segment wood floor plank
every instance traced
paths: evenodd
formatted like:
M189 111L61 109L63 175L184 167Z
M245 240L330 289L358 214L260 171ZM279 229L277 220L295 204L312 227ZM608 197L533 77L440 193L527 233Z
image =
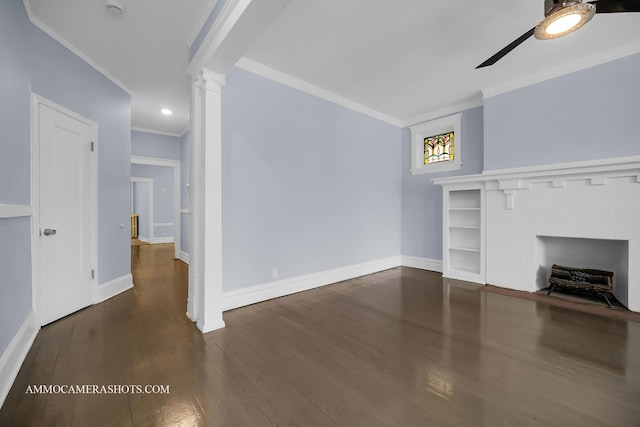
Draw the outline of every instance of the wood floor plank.
M226 329L203 335L185 316L188 270L182 262L173 259L172 245L145 245L132 248L134 289L46 326L41 329L0 412L0 425L193 426L472 426L639 426L640 406L640 324L478 290L478 286L443 278L437 273L401 267L224 313ZM169 385L170 393L27 394L28 385Z

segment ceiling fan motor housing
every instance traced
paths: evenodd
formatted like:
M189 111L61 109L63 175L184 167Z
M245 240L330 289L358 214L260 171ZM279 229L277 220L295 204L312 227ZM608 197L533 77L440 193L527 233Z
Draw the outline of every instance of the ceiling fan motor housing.
M572 5L577 4L583 2L580 0L545 0L544 5L544 13L545 17L554 11L561 8Z

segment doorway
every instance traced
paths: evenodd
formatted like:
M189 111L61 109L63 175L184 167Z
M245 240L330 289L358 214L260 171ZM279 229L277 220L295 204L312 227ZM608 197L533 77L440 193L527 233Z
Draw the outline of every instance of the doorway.
M137 216L137 232L135 238L144 243L151 243L153 238L154 210L153 208L154 204L153 196L154 188L154 183L152 178L140 177L131 177L131 214ZM134 237L132 232L132 239Z
M173 196L169 208L172 212L173 223L155 223L155 215L149 221L151 228L149 232L150 236L150 243L163 243L162 228L173 228L174 256L177 260L180 258L181 227L180 192L181 185L180 174L180 161L168 159L137 156L131 156L131 165L161 166L171 168L172 174L172 180ZM155 202L151 199L149 206L153 207ZM164 188L160 187L154 191L160 191ZM156 236L156 229L160 233ZM153 188L151 191L153 198Z

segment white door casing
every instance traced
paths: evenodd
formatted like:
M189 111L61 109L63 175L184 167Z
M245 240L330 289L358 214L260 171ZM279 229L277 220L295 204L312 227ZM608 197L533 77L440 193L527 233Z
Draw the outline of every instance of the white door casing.
M96 217L97 187L96 170L97 124L36 95L32 95L32 200L34 207L34 217L32 233L34 270L34 309L39 316L39 325L45 325L91 304L95 301L97 224Z

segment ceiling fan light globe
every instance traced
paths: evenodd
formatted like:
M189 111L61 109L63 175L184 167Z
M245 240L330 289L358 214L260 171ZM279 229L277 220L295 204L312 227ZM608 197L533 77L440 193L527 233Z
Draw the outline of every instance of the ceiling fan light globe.
M544 40L562 37L576 31L590 21L595 14L596 8L593 4L587 3L579 3L563 7L552 12L547 15L544 20L537 25L534 31L534 36L538 39Z
M554 35L558 34L563 33L572 29L577 25L578 25L583 18L579 14L573 13L574 14L565 15L551 22L546 26L545 31L548 34Z

